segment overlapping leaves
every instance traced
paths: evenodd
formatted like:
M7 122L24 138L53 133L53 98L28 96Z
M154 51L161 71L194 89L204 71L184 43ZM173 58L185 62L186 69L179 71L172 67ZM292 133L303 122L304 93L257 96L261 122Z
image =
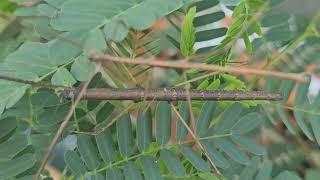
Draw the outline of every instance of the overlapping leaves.
M264 180L268 180L272 179L277 180L288 179L299 180L301 179L298 175L293 172L289 171L282 171L278 174L275 175L274 172L275 169L272 163L273 162L264 161L266 162L261 162L259 158L254 156L246 166L242 166L242 168L238 168L234 167L226 170L224 174L228 174L228 179L238 178L241 179L251 179Z
M76 151L70 151L66 153L65 157L68 167L73 173L74 176L83 176L95 178L104 178L117 179L120 177L142 179L143 176L148 179L161 179L169 173L171 177L187 177L188 174L192 174L194 170L190 169L190 165L203 173L210 172L212 168L207 158L209 158L217 166L224 169L230 166L228 158L230 158L242 164L248 164L250 160L247 154L243 151L237 148L237 144L255 154L260 155L264 155L264 149L248 137L244 135L257 127L260 122L258 113L241 113L241 106L238 104L234 104L223 113L216 123L213 124L213 120L214 114L218 115L216 102L207 102L203 107L196 123L196 135L199 139L199 143L203 146L208 155L205 159L196 151L192 147L187 141L196 142L188 137L189 132L184 124L191 125L190 114L186 101L179 106L179 113L181 118L177 122L175 134L171 134L172 123L172 110L170 106L167 102L159 102L155 111L155 120L152 119L152 112L150 109L140 110L134 128L134 124L129 114L123 115L116 123L113 127L106 130L95 136L83 135L78 135L78 143ZM183 162L179 154L189 161L187 163ZM155 138L153 132L152 124L155 124ZM173 144L169 142L179 142Z
M0 134L0 179L12 179L14 178L19 179L32 179L43 156L47 149L49 143L52 137L52 132L55 132L62 119L66 114L69 104L61 104L59 98L52 92L44 90L41 90L34 94L27 94L16 104L9 110L5 112L0 120L1 133Z
M320 93L313 97L309 97L309 90L310 82L308 83L295 84L295 82L286 80L280 81L274 79L270 79L267 82L266 87L271 90L277 90L284 94L284 102L286 102L291 94L295 91L296 95L294 102L294 105L292 109L294 118L295 118L297 125L308 138L309 139L315 141L319 144L320 142L320 133L319 129L320 125L318 120L320 116L318 111L320 107ZM265 109L269 119L275 124L278 116L285 125L291 133L296 134L298 133L298 129L292 122L289 115L286 111L286 106L284 107L280 104L276 104L275 112L276 116L271 115L268 108Z
M188 125L192 124L187 103L181 103L179 110L182 118L177 121L175 135L171 134L173 119L171 106L166 102L160 102L155 111L155 121L152 120L152 113L150 109L140 111L135 127L129 114L122 116L114 126L95 136L79 135L76 151L68 151L65 156L66 162L73 175L101 179L118 179L124 177L131 179L142 179L143 175L149 179L160 179L164 176L184 177L195 172L209 173L212 168L208 160L213 161L218 168L225 169L231 166L230 159L240 164L249 164L250 168L245 170L240 176L244 178L253 176L254 165L246 152L250 152L256 155L264 155L264 149L253 141L248 133L258 126L260 122L258 113L252 112L242 112L240 105L236 103L225 109L221 109L216 102L206 102L200 112L194 128L198 141L198 145L191 139L194 144L186 143L190 134L182 120ZM47 19L33 21L35 28L40 36L50 41L46 43L27 43L23 45L14 53L9 56L0 68L0 74L28 80L39 81L50 77L52 83L57 85L72 86L78 81L85 81L93 73L94 65L85 57L91 49L105 50L106 46L105 39L120 42L127 36L130 28L138 30L146 29L156 20L181 7L185 1L179 0L168 0L164 1L154 0L117 1L95 0L89 3L84 0L47 0L36 7L22 8L15 13L21 16L44 15ZM0 121L2 127L0 139L4 138L0 145L0 166L0 178L22 177L26 171L31 169L40 158L33 150L30 154L27 147L35 148L35 144L28 142L21 132L28 133L36 139L41 136L46 137L42 134L36 135L31 133L35 132L39 133L55 131L64 116L68 105L51 104L53 107L29 108L30 103L23 104L29 98L19 101L29 86L0 80L1 87L5 87L0 92L0 114L7 108ZM200 42L220 38L226 34L226 28L210 27L206 25L219 21L224 18L224 14L219 8L219 0L203 0L195 4L199 13L194 22L197 28L196 41ZM85 106L76 110L85 114L77 118L88 119L78 124L71 124L73 129L84 130L92 130L93 126L100 127L109 122L107 118L114 107L106 102L89 102ZM298 124L306 135L311 139L320 140L319 124L316 120L319 116L307 115L300 111L294 111ZM306 86L301 86L298 90L295 110L305 105L318 107L320 98L318 96L312 105L306 101ZM294 128L281 110L276 109L279 114L291 132L295 132ZM280 91L287 93L292 87L292 83L287 81L281 85ZM42 29L49 28L50 32L67 31L70 33L57 33L59 39ZM74 42L80 42L80 48L63 41L60 39L70 39ZM32 129L19 129L20 123L26 121ZM27 118L30 114L24 109L36 109L31 118ZM273 33L267 33L268 40L273 40L274 35L268 35L280 31L275 29ZM37 92L46 98L54 93ZM207 13L202 13L211 8L220 10ZM250 45L248 34L244 34L245 40ZM203 148L205 152L200 153L199 143ZM284 37L284 41L292 40L291 37ZM9 151L6 147L9 147L17 151ZM290 177L285 174L278 178ZM189 160L183 163L182 158ZM32 170L25 174L33 174ZM156 128L153 133L153 124ZM304 121L305 116L309 122ZM282 36L276 38L281 40ZM23 162L32 162L27 164Z
M193 45L191 51L189 46L188 54L193 53L194 50L199 53L204 52L218 45L219 45L227 31L227 28L223 25L222 21L226 15L222 10L223 4L219 3L219 0L200 0L202 1L197 1L193 3L190 10L196 8L196 14L193 19L193 23L191 27L191 22L188 22L188 29L184 24L181 28L177 25L173 24L178 33L181 33L180 42L174 36L168 35L166 36L172 44L176 47L181 49L181 46L188 46ZM190 21L190 17L186 16L185 21ZM191 31L186 33L182 31ZM183 52L185 57L187 53ZM183 47L185 52L186 47ZM187 44L185 42L188 38Z
M152 23L173 11L178 9L183 6L184 0L168 0L164 1L152 0L137 0L131 1L127 0L123 1L114 0L110 1L99 0L95 0L88 4L86 0L68 0L60 6L56 16L52 20L51 25L56 29L62 31L80 31L84 32L103 27L107 38L111 40L120 41L124 39L128 33L130 27L139 30L143 30L152 25Z
M24 44L16 51L8 56L3 63L0 64L0 75L7 76L25 80L40 81L47 78L51 78L51 82L55 85L72 86L78 81L85 81L94 73L95 67L93 63L84 55L91 49L101 49L105 48L105 41L96 33L89 33L85 34L73 33L62 34L60 38L65 38L74 43L85 44L87 48L83 49L73 44L67 43L60 39L52 40L47 43L28 42ZM22 84L0 80L1 85L4 87L0 92L1 101L0 102L0 115L4 109L12 107L23 95L29 86Z
M179 8L184 4L184 0L178 0L162 2L155 0L131 1L110 1L96 0L88 5L87 1L70 0L57 2L55 1L47 0L46 3L42 3L34 7L27 7L21 8L16 11L16 15L21 16L34 16L43 15L48 17L48 19L39 20L35 19L30 21L40 36L46 39L52 40L47 43L26 43L19 48L16 52L7 57L3 65L1 64L2 75L18 77L24 77L21 79L39 81L53 75L51 82L56 85L73 86L77 81L83 81L87 80L94 70L94 65L85 57L92 49L104 50L106 46L105 38L109 40L121 41L127 36L129 28L134 28L140 30L147 28L156 20ZM4 109L9 108L22 97L27 89L25 85L0 81L6 88L1 92L0 96L3 100L0 103L0 115ZM71 31L71 33L66 33L60 34L55 31ZM65 67L74 62L70 71ZM125 33L119 30L119 24L122 29ZM53 34L59 37L55 40ZM62 41L65 39L71 40L68 42ZM104 27L103 33L99 28ZM80 56L83 52L84 56ZM146 16L146 13L151 15Z
M195 3L195 7L197 8L197 15L194 21L194 24L197 30L196 36L197 48L197 52L203 52L216 46L219 45L225 35L227 31L227 29L224 24L220 22L225 18L225 14L222 10L221 5L218 0L202 0L204 1L199 1Z

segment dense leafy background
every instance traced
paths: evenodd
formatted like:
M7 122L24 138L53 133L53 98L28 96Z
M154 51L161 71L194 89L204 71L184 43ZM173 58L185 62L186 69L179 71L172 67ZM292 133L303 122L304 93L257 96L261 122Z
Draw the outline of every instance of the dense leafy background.
M77 107L59 145L68 144L67 138L76 139L76 145L63 150L65 164L61 165L64 178L107 179L171 179L175 178L192 179L277 179L317 179L319 164L320 123L319 119L320 93L310 96L308 83L298 84L292 81L270 78L262 85L245 77L236 77L229 74L218 74L187 84L187 88L228 90L261 89L272 92L281 92L284 96L283 102L250 101L236 102L192 101L190 110L188 102L158 102L82 101ZM241 65L237 60L244 54L249 60L248 64L253 65L265 62L275 70L300 73L305 71L305 67L311 64L319 64L319 30L317 26L319 15L311 19L289 12L274 12L283 2L279 0L264 1L260 0L203 0L194 2L190 0L96 0L89 1L83 0L12 0L12 2L1 1L0 7L7 17L12 13L19 18L5 22L0 35L0 75L70 87L78 87L92 76L96 66L87 57L93 49L113 55L132 58L158 56L170 59L177 57L187 57L194 61L225 66L232 65ZM73 102L61 97L60 91L37 88L24 84L0 80L0 179L32 179L41 161L49 143ZM153 70L149 67L113 64L95 75L89 87L109 87L124 88L137 86L137 80L142 87L174 86L185 81L209 73L204 71ZM165 22L165 26L157 27L155 22ZM157 78L149 79L144 77L153 73ZM44 172L42 179L49 178L48 172ZM232 18L232 22L225 22L227 18ZM192 133L188 130L189 126L193 129ZM295 93L294 100L289 99ZM15 3L20 3L17 9Z

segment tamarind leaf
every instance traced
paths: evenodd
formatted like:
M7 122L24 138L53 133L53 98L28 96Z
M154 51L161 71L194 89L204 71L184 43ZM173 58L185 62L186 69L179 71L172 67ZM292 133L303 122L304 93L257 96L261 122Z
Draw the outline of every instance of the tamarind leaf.
M65 154L64 158L68 168L74 173L72 174L79 175L84 175L86 171L86 168L84 164L76 152L72 151L67 151Z
M9 179L24 172L29 169L33 167L36 162L36 160L33 154L29 154L29 153L21 156L13 159L13 160L6 162L1 162L0 165L0 178L3 179Z
M108 169L107 168L106 175L106 179L111 180L122 180L124 179L122 171L118 168L116 167L112 167Z
M184 140L185 139L188 132L188 131L183 122L184 120L185 124L189 125L190 119L190 111L189 107L188 102L184 101L186 102L181 102L179 109L179 113L182 118L183 119L178 119L176 125L176 140L179 142Z
M185 169L180 161L180 160L177 155L172 152L168 150L161 150L160 153L160 155L166 166L169 170L171 174L178 177L182 177L186 175L186 173Z
M128 113L124 115L117 121L116 125L117 129L117 137L119 145L119 149L121 156L125 157L129 157L133 152L134 154L134 148L132 131L132 127L130 115Z
M143 179L139 169L138 168L136 164L132 161L127 161L129 162L125 164L123 168L125 180L126 179L141 180Z
M211 170L210 166L208 162L203 160L200 155L196 152L190 147L189 146L181 145L183 146L179 146L179 148L181 152L188 161L197 169L203 172L209 172Z
M108 129L103 132L95 136L96 141L98 150L100 154L100 155L104 162L109 163L113 162L115 160L116 154L116 149L111 135L110 130L109 131Z
M144 175L145 179L154 180L160 180L162 179L160 171L159 166L154 158L150 156L142 156L140 159L143 170Z
M196 123L197 136L201 137L206 134L207 134L208 129L212 119L214 111L215 111L216 105L217 105L215 101L209 101L205 103L202 108L201 111L200 115Z
M96 146L94 146L92 139L91 140L90 136L84 135L80 135L82 136L78 136L77 142L77 146L80 154L88 169L92 170L97 168L100 166L100 162L97 155L98 155L98 152Z
M171 134L171 108L168 102L162 101L158 103L156 110L156 139L158 144L165 145L170 140Z
M148 148L152 142L152 118L151 109L143 110L144 109L140 110L137 119L137 141L137 145L140 151L141 152L142 152Z

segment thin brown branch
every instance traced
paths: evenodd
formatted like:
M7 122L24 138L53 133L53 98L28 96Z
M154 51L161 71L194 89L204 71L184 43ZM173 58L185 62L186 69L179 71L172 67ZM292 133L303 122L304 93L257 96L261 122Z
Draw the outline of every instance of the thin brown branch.
M79 104L89 85L94 76L93 76L87 81L86 81L77 95L76 97L75 95L75 101L70 108L68 113L61 124L53 139L50 144L46 153L36 174L34 178L34 180L38 180L40 175L42 172L47 163L52 152L55 146L59 140L61 136L68 124L78 104ZM96 71L97 73L101 65L97 65Z
M204 147L203 147L198 138L195 134L185 122L185 121L177 110L173 104L171 104L171 106L174 111L178 117L179 119L183 124L188 131L191 135L194 140L204 153L208 159L210 163L217 173L219 175L221 174L217 167L208 154L208 153Z
M301 82L305 82L309 79L305 76L293 73L288 73L272 71L260 70L251 68L235 67L225 67L211 64L191 63L184 60L171 61L149 58L151 59L135 58L135 59L120 57L111 56L106 54L92 53L90 59L96 62L101 62L103 66L106 63L111 61L120 63L135 64L151 66L156 67L170 68L185 69L190 69L206 71L215 72L228 73L235 74L256 75L265 77L270 76L276 77L282 79L287 79L296 81Z
M122 89L106 88L99 89L89 89L82 95L81 99L109 100L123 100L146 101L155 101L153 100L162 101L176 101L187 100L190 95L190 99L195 100L257 100L281 100L282 96L277 93L269 93L261 91L227 91L217 90L213 91L209 90L189 90L190 94L188 92L188 90L181 88L170 88L148 89L148 90L141 88ZM79 96L81 90L72 88L70 87L53 85L45 83L26 80L5 76L0 75L0 79L3 80L10 81L18 83L32 85L30 86L43 88L56 90L57 89L62 89L64 94L64 98L74 98Z
M149 89L146 91L142 88L121 89L113 88L92 88L94 89L89 89L82 95L82 99L107 100L117 100L150 101L154 100L161 101L186 101L189 95L191 100L217 100L215 101L230 100L238 101L245 100L269 100L274 101L281 100L282 98L281 94L275 93L269 93L262 91L235 91L213 90L188 90L181 88L167 88ZM69 98L78 97L80 91L76 90L65 90L64 92L65 98Z
M56 89L65 89L63 90L69 89L71 90L72 88L65 86L54 85L46 83L33 81L27 80L25 80L21 79L12 77L0 75L0 80L2 80L14 82L18 83L32 85L30 86L43 88L55 90Z
M188 82L186 85L185 83L187 98L187 102L189 107L191 123L190 126L191 124L192 129L186 124L185 121L175 107L171 102L171 106L179 118L179 119L182 123L187 129L190 134L194 140L204 153L205 155L208 159L210 163L217 173L219 176L221 173L218 169L214 162L211 159L208 154L208 153L204 147L203 147L198 138L195 134L197 133L195 126L195 120L194 115L192 110L191 95L190 91L191 90L187 89ZM185 78L187 79L185 75L184 73ZM192 130L193 129L194 129L194 133Z

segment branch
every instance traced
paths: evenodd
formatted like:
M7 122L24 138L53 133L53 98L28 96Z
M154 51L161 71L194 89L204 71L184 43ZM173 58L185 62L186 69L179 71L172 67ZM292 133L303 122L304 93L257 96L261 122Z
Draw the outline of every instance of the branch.
M248 75L248 74L261 76L265 77L266 76L271 76L283 79L287 79L296 81L301 82L307 82L308 78L302 75L298 75L294 73L287 73L271 71L253 69L249 68L231 67L224 67L216 65L208 64L193 63L189 63L184 60L172 61L161 60L152 58L148 59L136 58L134 59L128 58L111 56L106 54L91 53L90 60L101 63L100 62L104 65L111 61L120 63L135 64L157 67L169 68L186 69L202 70L205 71L226 73L237 74L244 74Z
M276 93L269 93L261 91L226 91L220 90L212 91L208 90L187 90L182 88L170 88L148 89L137 88L127 89L120 89L107 88L103 89L90 89L86 91L83 95L81 99L111 100L126 100L141 101L145 100L150 101L154 100L161 101L176 101L187 100L189 96L193 100L281 100L281 95ZM64 86L52 85L47 83L24 80L16 78L5 76L0 75L0 79L3 80L10 81L18 83L32 85L30 86L55 90L58 89L62 90L64 98L72 99L80 95L80 90L73 88ZM191 93L188 95L188 91Z
M14 82L18 83L32 85L30 86L44 88L53 90L58 89L72 89L72 88L65 86L54 85L46 83L33 81L20 79L12 77L0 75L0 80L2 80Z
M232 100L236 101L245 100L269 100L274 101L281 100L282 96L277 93L269 93L261 91L235 91L213 90L215 91L207 90L189 90L181 88L170 88L148 89L137 88L125 89L101 88L99 89L89 89L82 95L82 99L107 100L126 100L141 101L145 100L150 101L156 100L157 101L186 101L189 97L193 100L214 100L218 101L227 100ZM74 90L66 90L63 92L65 98L71 98L78 97L79 93L79 90Z

